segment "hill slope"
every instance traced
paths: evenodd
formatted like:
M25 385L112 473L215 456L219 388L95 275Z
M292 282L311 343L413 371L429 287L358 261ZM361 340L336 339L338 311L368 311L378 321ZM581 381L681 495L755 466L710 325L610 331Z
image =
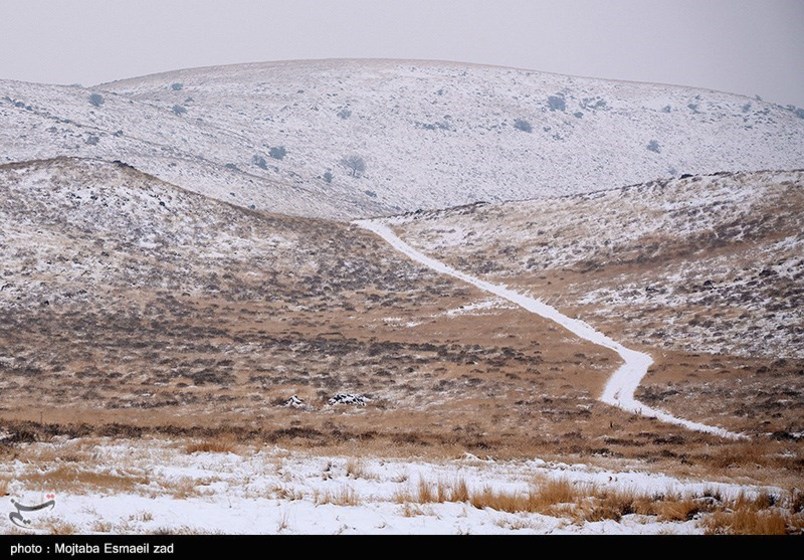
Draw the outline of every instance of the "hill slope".
M804 329L804 172L729 173L650 183L584 195L465 207L390 218L409 243L470 273L527 286L538 295L552 294L558 302L623 334L633 343L699 352L804 358L801 342Z
M615 365L615 356L502 303L465 310L464 304L487 301L485 294L410 262L376 237L354 226L329 220L283 216L244 209L183 190L123 164L60 158L0 166L0 324L0 428L18 420L35 421L40 429L69 433L138 433L142 430L204 435L213 430L236 430L240 437L288 441L301 438L324 446L354 439L445 449L495 447L501 453L518 454L538 446L555 448L552 434L566 431L567 417L577 417L594 438L607 423L628 415L592 401ZM341 391L370 398L365 408L327 403ZM528 398L535 387L556 397L546 409L534 411ZM533 421L542 427L538 442L522 426ZM293 394L303 400L299 409L283 406ZM651 422L645 419L633 425L651 431ZM577 412L579 398L593 409ZM563 388L568 377L577 380L570 390ZM478 420L478 405L490 412Z
M799 440L804 419L797 404L804 393L804 257L804 171L785 172L731 173L654 182L590 194L498 204L480 204L447 210L416 213L384 220L405 240L418 249L461 270L545 300L569 316L582 319L617 340L652 355L655 362L636 395L641 401L688 418L713 420L748 431L765 430L783 439Z
M0 138L6 160L15 161L66 154L121 159L163 179L235 204L290 214L347 218L458 205L479 200L496 201L585 192L685 173L798 168L804 161L804 119L789 109L735 95L673 86L602 81L505 68L431 62L344 60L270 63L191 69L104 84L92 90L0 81ZM92 91L103 97L103 103L90 104Z

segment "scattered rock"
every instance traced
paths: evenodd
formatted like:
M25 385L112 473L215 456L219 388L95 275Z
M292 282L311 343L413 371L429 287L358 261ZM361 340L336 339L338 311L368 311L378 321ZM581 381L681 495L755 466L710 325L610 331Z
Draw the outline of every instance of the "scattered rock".
M363 395L357 395L346 393L339 393L328 400L328 404L332 405L339 404L344 404L364 406L371 400Z
M288 407L297 408L301 408L305 406L303 401L297 395L293 395L286 401L283 406Z

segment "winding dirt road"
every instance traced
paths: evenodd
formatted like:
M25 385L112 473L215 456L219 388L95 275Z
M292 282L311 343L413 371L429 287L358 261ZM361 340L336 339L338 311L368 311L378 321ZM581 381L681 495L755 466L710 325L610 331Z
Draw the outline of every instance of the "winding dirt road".
M489 293L496 295L521 307L530 312L555 322L568 330L578 337L614 351L621 356L623 363L610 377L599 399L603 402L635 414L659 419L664 422L730 439L747 439L746 436L717 427L679 418L665 411L653 408L637 400L634 394L653 361L649 355L626 347L580 320L567 317L554 308L537 299L518 293L502 285L491 283L457 270L418 251L402 240L385 224L370 219L353 222L360 227L376 234L400 252L417 262L437 272L451 276Z

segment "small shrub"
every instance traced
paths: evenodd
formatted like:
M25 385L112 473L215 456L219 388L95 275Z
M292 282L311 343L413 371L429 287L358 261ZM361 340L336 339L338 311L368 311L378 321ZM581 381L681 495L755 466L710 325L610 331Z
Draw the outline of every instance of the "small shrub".
M99 143L100 139L97 135L91 134L85 140L86 144L91 145L96 145Z
M651 140L647 145L648 150L656 153L660 153L661 149L659 144L657 140Z
M445 120L433 123L425 123L417 122L415 123L417 127L426 130L432 130L430 131L441 130L452 131L453 128L446 116Z
M366 165L363 159L359 156L355 155L345 157L341 160L341 164L345 167L350 170L350 176L359 178L365 171Z
M274 159L283 160L287 153L287 151L284 146L279 146L277 147L273 147L269 149L269 156Z
M88 98L90 103L90 104L96 107L101 107L104 103L104 99L102 95L97 93L91 93Z
M262 169L267 170L268 166L266 159L262 156L258 154L255 154L252 158L252 163L258 167Z
M563 95L548 96L548 106L551 111L560 111L564 112L566 109L566 103Z
M604 110L607 108L607 102L603 98L597 97L592 98L584 98L581 102L581 107L584 109L589 111Z
M180 105L174 105L172 108L173 113L178 116L182 116L181 115L186 113L188 111L187 110L184 106Z
M171 86L170 86L173 91L181 91L183 88L183 84L178 82L171 84Z
M327 184L331 183L333 179L333 175L330 171L326 171L323 175L323 179Z
M532 125L526 120L521 118L517 118L514 122L514 128L521 131L528 133L532 133Z
M348 119L351 115L352 113L350 109L346 108L342 108L337 112L337 116L344 120Z

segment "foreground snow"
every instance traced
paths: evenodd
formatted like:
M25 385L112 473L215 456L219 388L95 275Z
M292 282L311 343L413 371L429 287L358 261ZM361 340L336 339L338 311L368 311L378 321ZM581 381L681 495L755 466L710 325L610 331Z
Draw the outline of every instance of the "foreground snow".
M725 499L775 490L729 484L682 480L668 476L635 472L619 472L538 460L497 462L470 456L448 461L322 457L275 448L239 450L235 453L190 453L179 443L162 440L116 441L57 440L52 443L38 443L20 447L20 457L7 465L12 479L7 492L21 503L38 503L48 488L41 488L42 476L53 484L65 469L75 469L66 490L54 489L56 507L45 512L28 514L32 531L90 533L204 533L249 534L293 533L318 534L416 533L449 534L499 533L701 533L699 519L660 523L654 516L625 515L618 521L585 522L535 513L510 513L473 507L469 502L417 503L414 497L419 483L464 480L470 491L526 492L534 483L562 479L574 485L662 495L689 496L718 495ZM124 488L78 485L77 480L133 480ZM93 457L91 466L58 459L85 455ZM48 464L30 462L30 456L57 457ZM6 523L3 532L17 530Z
M354 223L380 236L397 250L412 259L436 271L456 278L509 301L535 314L556 322L580 338L612 350L619 354L624 363L609 379L600 400L629 412L659 419L668 423L730 439L741 439L745 436L721 428L679 418L669 413L646 405L635 398L634 393L653 362L649 355L627 348L580 320L567 317L554 308L537 299L518 293L504 286L490 283L455 269L418 251L403 241L387 226L377 221L362 220Z

